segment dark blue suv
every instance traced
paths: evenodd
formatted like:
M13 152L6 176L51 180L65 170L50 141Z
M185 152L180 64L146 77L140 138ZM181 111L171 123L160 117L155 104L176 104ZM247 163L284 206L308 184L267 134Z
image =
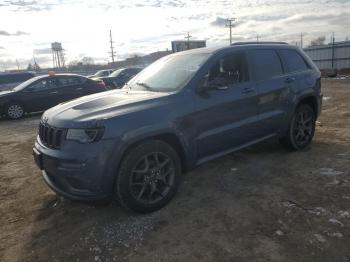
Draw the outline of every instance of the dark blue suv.
M33 150L35 161L42 171L45 182L57 193L71 199L84 200L95 200L113 197L126 207L139 212L151 212L162 207L170 201L177 190L182 173L202 163L275 136L292 149L299 150L309 145L314 135L316 118L320 112L322 97L319 71L309 58L299 48L281 43L238 43L228 47L218 48L203 48L173 54L162 58L149 66L130 81L121 89L88 96L61 104L46 111L42 117L36 142Z

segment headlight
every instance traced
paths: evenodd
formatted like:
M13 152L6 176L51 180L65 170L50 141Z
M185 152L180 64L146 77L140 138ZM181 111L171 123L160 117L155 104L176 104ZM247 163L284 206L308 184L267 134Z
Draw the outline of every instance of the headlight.
M66 137L66 140L70 140L75 141L82 143L90 143L99 141L102 137L103 136L104 128L96 128L92 129L68 129Z

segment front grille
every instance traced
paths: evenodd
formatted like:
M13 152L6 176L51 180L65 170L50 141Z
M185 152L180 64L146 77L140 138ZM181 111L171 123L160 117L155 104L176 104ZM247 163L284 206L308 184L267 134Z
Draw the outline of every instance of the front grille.
M57 128L47 125L49 124L40 123L39 126L39 136L42 143L46 146L50 148L56 149L60 149L65 133L65 129Z

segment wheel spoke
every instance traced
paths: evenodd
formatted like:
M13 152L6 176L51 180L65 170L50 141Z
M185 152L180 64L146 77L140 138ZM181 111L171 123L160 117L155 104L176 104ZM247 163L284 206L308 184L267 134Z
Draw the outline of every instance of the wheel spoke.
M146 183L145 183L142 188L138 195L137 196L138 199L140 199L143 195L146 189L147 185Z
M147 173L149 170L149 163L148 156L145 156L143 160L144 160L144 162L145 166L144 169L134 169L133 172L136 173Z
M160 168L162 168L166 166L170 161L170 160L168 157L164 162L160 164Z
M158 175L157 178L158 180L162 182L166 185L168 185L167 182L167 176L168 176L174 171L172 168L170 169L166 172L163 174Z

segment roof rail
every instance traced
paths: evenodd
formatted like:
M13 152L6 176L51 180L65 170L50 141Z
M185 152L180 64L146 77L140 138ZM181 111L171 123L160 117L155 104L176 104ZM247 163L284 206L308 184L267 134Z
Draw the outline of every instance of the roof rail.
M251 42L237 42L230 44L233 45L239 45L254 44L281 44L288 45L288 43L284 42L276 42L268 41L262 42L264 41L260 42L262 41L256 42L258 41L253 42L253 41Z

